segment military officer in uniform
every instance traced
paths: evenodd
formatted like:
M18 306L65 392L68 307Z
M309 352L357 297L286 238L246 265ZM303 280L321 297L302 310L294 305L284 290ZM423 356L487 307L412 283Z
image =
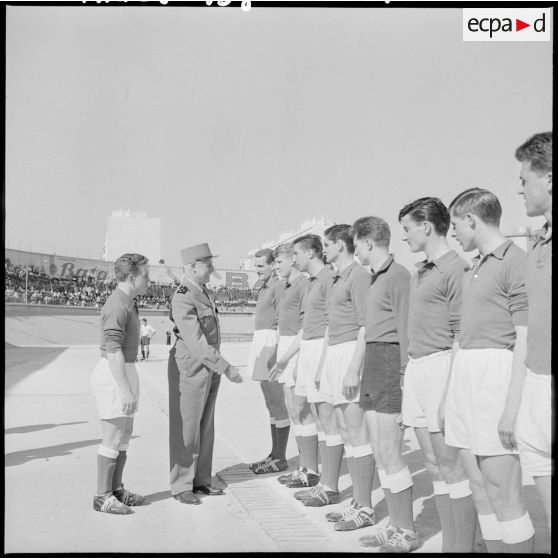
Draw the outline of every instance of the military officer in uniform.
M181 284L172 297L169 317L174 323L175 344L169 353L168 371L169 389L169 431L171 492L174 498L185 504L201 504L197 494L216 495L224 494L222 490L211 486L212 460L214 440L214 414L217 395L222 374L235 383L243 382L239 370L229 364L220 354L220 329L217 310L205 286L214 270L209 246L204 243L181 250L183 276Z

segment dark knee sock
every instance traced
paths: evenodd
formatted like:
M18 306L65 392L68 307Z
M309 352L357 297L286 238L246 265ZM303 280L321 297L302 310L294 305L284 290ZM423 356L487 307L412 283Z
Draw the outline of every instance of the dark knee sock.
M353 447L353 454L351 467L352 471L351 477L353 484L353 498L358 505L372 508L371 498L375 461L369 445Z
M276 428L275 424L270 424L271 432L272 443L272 447L270 453L271 456L274 456L276 451Z
M297 434L295 436L295 440L296 442L299 455L299 468L301 469L306 466L304 453L302 447L302 436L301 436ZM296 433L299 425L293 425L293 429Z
M97 458L97 494L102 494L112 492L114 471L116 466L118 451L101 446L98 451Z
M453 520L450 507L449 499L449 495L447 492L447 484L443 481L433 481L434 487L434 494L435 502L440 522L442 533L442 552L451 552L453 543Z
M388 477L385 470L379 468L379 466L377 470L380 483L380 486L384 494L384 498L386 502L387 507L389 516L389 524L395 525L392 519L391 510L393 505L391 501L392 495L391 491L389 487L389 482Z
M486 547L488 553L503 553L503 548L501 528L496 516L493 512L492 514L478 514L478 521L482 537L485 543Z
M530 554L534 552L534 535L527 540L516 543L511 544L505 543L502 544L502 553L517 553Z
M272 456L273 459L277 459L286 460L286 451L290 429L290 425L286 425L288 426L280 427L276 426L275 430L276 436L276 441L275 452Z
M338 491L338 483L343 456L344 447L342 443L336 443L336 445L326 445L326 452L327 456L325 465L322 472L321 484L328 486L331 490ZM340 440L340 435L331 437Z
M318 474L318 442L317 435L312 435L308 436L301 436L301 456L304 456L304 462L307 469L315 474Z
M323 432L319 432L318 435L318 448L319 464L320 462L322 469L326 458L326 449L325 436Z
M354 466L354 459L352 453L352 446L344 445L344 459L351 482L352 496L352 500L355 501L355 490L354 483L353 479L355 475Z
M503 553L533 553L534 549L534 529L528 513L526 512L523 516L517 519L509 521L499 521L502 533L503 545Z
M473 553L477 521L477 515L469 486L469 481L465 480L457 483L448 484L449 496L449 503L451 511L453 524L453 546L452 551L462 553Z
M412 502L412 477L408 467L405 467L398 472L387 475L390 495L388 499L388 508L390 519L390 523L395 526L412 531L414 531L413 511Z
M145 358L145 352L143 348L141 350L142 358Z
M123 485L122 478L123 471L127 458L127 452L120 450L117 459L116 457L116 462L115 467L112 484L112 489L114 490L118 488Z

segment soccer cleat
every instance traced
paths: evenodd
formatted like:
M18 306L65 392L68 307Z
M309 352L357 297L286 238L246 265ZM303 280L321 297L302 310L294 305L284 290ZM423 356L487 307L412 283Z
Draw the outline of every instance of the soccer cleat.
M288 468L288 464L286 460L282 460L276 459L269 462L265 464L261 464L261 465L252 470L254 474L265 474L277 472L284 471Z
M328 522L335 522L339 521L343 519L351 513L357 506L354 500L355 499L351 499L350 503L346 505L342 508L340 510L327 513L325 517Z
M117 500L126 505L131 506L136 506L141 505L144 501L146 497L125 490L123 484L117 489L113 490L113 493Z
M363 537L359 538L359 542L364 546L371 547L380 547L383 545L387 544L389 540L392 536L397 530L397 528L388 523L386 525L378 527L375 532L371 535L367 535Z
M303 500L310 496L312 496L317 493L321 489L321 485L319 484L307 490L301 490L294 493L293 496L298 500Z
M355 507L354 510L344 518L334 525L334 529L337 531L346 531L355 530L364 527L370 526L375 524L375 515L373 510L370 512L365 511L362 507Z
M316 486L319 482L320 476L316 474L307 472L304 468L300 473L297 478L284 484L289 488L298 488L311 487Z
M320 485L318 485L314 488L320 488L314 494L302 500L303 505L311 507L320 507L325 505L334 504L338 503L340 495L338 491L327 491Z
M413 532L404 532L398 527L397 530L390 538L387 543L380 547L380 551L384 553L402 553L411 552L419 547L420 543L417 534Z
M281 483L281 484L285 484L298 478L298 476L301 472L301 469L295 469L294 471L287 473L284 474L277 477L277 481Z
M134 513L132 509L119 501L112 493L107 493L109 494L94 495L93 508L94 510L106 513L121 515L131 514Z
M264 459L253 463L249 465L249 467L252 471L256 468L264 464L265 464L269 463L272 459L270 454Z

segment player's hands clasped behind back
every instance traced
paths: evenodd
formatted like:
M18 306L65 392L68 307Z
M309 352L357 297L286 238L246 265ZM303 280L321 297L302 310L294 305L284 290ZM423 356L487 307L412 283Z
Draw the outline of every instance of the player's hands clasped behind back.
M233 366L229 366L229 368L225 371L225 375L231 382L236 383L242 383L243 381L242 375L241 375L239 369Z

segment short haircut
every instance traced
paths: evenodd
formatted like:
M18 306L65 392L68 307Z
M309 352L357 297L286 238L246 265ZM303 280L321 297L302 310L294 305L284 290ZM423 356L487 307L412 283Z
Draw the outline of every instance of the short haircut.
M540 175L548 173L552 171L552 132L537 133L516 149L515 155L516 159L521 162L528 161L533 171Z
M255 254L255 258L264 257L266 258L266 263L268 264L272 264L275 260L273 253L273 250L269 248L265 248L258 250Z
M147 319L146 318L142 318L143 323L144 322L147 322Z
M403 207L399 213L399 222L404 216L408 215L416 222L428 221L433 225L436 232L441 235L447 235L450 225L450 215L448 210L441 200L435 197L425 197L416 200Z
M148 258L140 254L134 253L126 253L119 257L115 262L114 270L116 279L121 282L125 281L129 275L138 276L140 272L140 266L144 265L148 263Z
M350 254L354 254L355 249L354 244L353 238L353 234L351 226L347 224L337 224L339 225L334 225L328 228L324 231L324 235L331 241L335 242L339 240L343 241L345 243L347 250Z
M288 242L280 245L276 247L273 253L274 258L276 259L281 255L283 255L287 257L292 257L293 253L293 250L294 246L292 242Z
M385 220L379 217L370 216L358 219L352 226L355 238L361 239L366 238L370 239L378 246L385 247L385 248L389 247L390 237L390 230L389 226Z
M484 223L495 226L499 226L502 213L502 207L497 197L490 191L478 188L471 188L459 194L451 203L449 207L450 212L457 217L461 217L467 213L471 213L479 217Z
M301 236L294 240L293 245L300 245L306 250L312 250L318 258L323 259L323 245L320 236L313 234L307 234L302 236Z

